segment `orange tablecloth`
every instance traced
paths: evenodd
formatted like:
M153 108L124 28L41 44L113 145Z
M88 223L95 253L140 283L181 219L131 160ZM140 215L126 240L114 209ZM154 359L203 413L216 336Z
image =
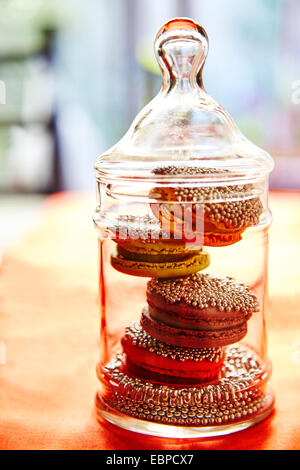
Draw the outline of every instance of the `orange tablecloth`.
M6 346L6 365L0 365L0 449L148 449L152 450L163 449L300 449L300 343L299 317L300 309L300 193L271 193L271 205L275 219L270 232L270 308L267 318L268 324L269 352L274 368L271 383L276 395L276 409L274 414L265 421L250 429L229 436L202 440L170 440L147 437L117 429L106 423L99 425L94 414L94 394L97 387L95 368L98 357L97 253L96 237L90 220L94 207L94 196L64 193L52 196L46 200L42 219L38 228L28 237L5 254L1 274L0 341Z

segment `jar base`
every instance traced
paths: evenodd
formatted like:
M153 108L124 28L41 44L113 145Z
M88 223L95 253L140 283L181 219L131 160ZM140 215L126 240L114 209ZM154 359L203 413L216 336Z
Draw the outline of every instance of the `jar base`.
M121 412L110 406L97 392L95 401L98 420L104 419L114 425L123 429L134 432L157 437L170 438L202 438L215 437L229 434L244 430L257 424L266 419L272 412L274 408L274 394L272 390L268 388L264 396L264 406L254 415L245 419L221 425L203 426L178 426L162 424L135 418Z
M266 387L266 382L270 376L272 367L270 361L262 363L256 353L248 345L238 344L227 348L222 371L218 381L206 384L178 386L147 381L128 373L123 355L118 353L105 367L98 366L97 372L101 388L96 397L96 406L99 415L116 425L132 431L163 437L206 437L224 435L244 429L257 423L266 418L271 412L273 408L274 398L273 392Z

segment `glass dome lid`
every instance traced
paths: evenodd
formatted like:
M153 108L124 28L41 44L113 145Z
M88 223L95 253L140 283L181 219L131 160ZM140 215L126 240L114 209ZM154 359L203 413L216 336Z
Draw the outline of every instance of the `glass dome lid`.
M157 167L196 167L198 171L193 171L183 176L192 179L209 179L214 178L247 180L267 175L273 168L273 160L269 154L252 143L242 134L227 111L206 92L203 85L202 74L208 50L208 38L205 30L191 19L183 18L176 18L169 21L160 28L154 42L155 53L162 73L162 87L157 96L139 112L124 137L115 145L97 158L95 166L97 178L101 180L114 179L158 181L167 178L163 171L156 173ZM182 179L181 172L173 171L172 178Z

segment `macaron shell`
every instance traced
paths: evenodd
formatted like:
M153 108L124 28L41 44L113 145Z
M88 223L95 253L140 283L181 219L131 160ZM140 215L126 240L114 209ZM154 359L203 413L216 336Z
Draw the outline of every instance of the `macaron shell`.
M246 321L239 325L227 329L215 330L195 330L172 327L155 319L151 318L147 307L145 307L142 313L141 324L147 333L161 341L170 344L183 347L200 348L212 348L224 346L235 343L243 339L247 333L247 323Z
M145 379L148 383L150 381L154 383L172 385L182 385L187 386L204 384L218 380L220 375L220 371L209 370L205 370L201 372L195 373L194 377L189 377L182 375L168 375L165 370L158 372L147 369L137 365L131 361L127 359L126 362L126 368L128 373L136 377Z
M251 314L246 316L242 314L239 316L236 315L231 317L230 313L226 319L226 314L219 312L218 311L216 316L216 310L211 308L205 310L199 314L195 309L195 317L186 317L177 312L161 310L148 303L148 310L151 317L152 318L175 328L181 328L195 330L201 330L206 331L227 329L239 326L250 318Z
M259 302L257 297L248 286L238 281L231 277L217 276L206 273L197 273L187 277L174 279L152 279L148 281L146 293L148 303L152 307L162 311L163 315L170 315L171 319L193 322L198 320L207 324L209 329L216 329L219 323L221 328L229 328L248 320L254 312L259 311ZM208 326L212 324L213 328Z
M189 305L182 301L171 304L165 302L164 298L160 295L156 293L152 293L147 290L147 299L149 311L151 317L176 328L181 328L205 330L217 330L237 326L250 319L253 313L233 310L228 312L219 310L213 307L209 307L202 309Z
M203 244L204 246L219 247L223 247L232 245L242 240L242 233L243 233L245 229L238 232L223 234L217 233L209 233L205 232L204 237Z
M188 253L195 253L201 251L203 245L195 245L191 246L182 239L157 239L153 238L145 240L139 239L135 240L128 238L124 240L118 240L117 244L126 250L133 253L138 254L148 254L152 256L159 255L178 255L182 254L185 255Z

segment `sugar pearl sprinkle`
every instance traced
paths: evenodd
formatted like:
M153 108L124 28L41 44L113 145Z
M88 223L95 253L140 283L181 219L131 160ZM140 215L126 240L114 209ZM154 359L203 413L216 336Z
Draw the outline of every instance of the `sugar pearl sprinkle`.
M262 202L258 197L253 195L254 186L249 183L244 185L214 186L184 187L180 186L174 190L174 200L179 202L200 204L204 204L204 212L211 222L222 223L226 226L237 228L254 225L258 224L263 208ZM206 174L215 174L220 172L216 169L212 168L166 166L152 170L155 175L177 175L188 176ZM161 190L157 189L158 193Z
M184 278L170 279L151 279L148 284L148 291L154 293L161 295L167 303L171 304L183 302L196 308L204 309L209 307L213 307L220 311L228 312L233 311L240 311L246 313L251 313L259 310L259 305L257 297L250 291L248 286L238 282L230 277L218 277L208 274L196 273Z
M140 325L139 323L135 323L126 329L126 335L132 339L133 344L154 353L159 356L184 362L190 360L198 362L201 361L218 362L222 355L222 348L205 348L201 349L195 348L188 348L173 346L158 340L147 334Z
M196 175L215 174L220 174L220 170L219 170L215 168L195 167L181 166L170 165L168 166L160 167L156 168L153 170L153 174L160 175L167 175L165 176L172 175L176 176L179 175L188 175L192 176ZM225 169L221 171L228 174L229 170Z
M255 414L264 407L269 398L264 391L263 384L260 379L264 373L264 369L252 352L237 347L227 348L224 368L220 380L213 384L180 388L172 386L152 383L128 375L122 371L122 355L117 355L104 369L105 376L108 386L104 401L114 408L128 415L141 419L167 424L204 426L218 424L224 424L247 418Z

